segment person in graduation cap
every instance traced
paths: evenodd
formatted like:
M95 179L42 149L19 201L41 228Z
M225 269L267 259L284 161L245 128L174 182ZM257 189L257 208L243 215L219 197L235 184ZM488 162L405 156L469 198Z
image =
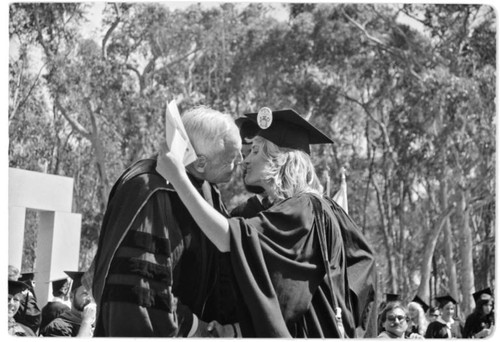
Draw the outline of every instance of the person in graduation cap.
M46 304L42 309L41 313L42 315L42 319L40 327L40 330L43 330L47 324L65 312L70 310L70 305L66 304L69 298L70 292L70 287L71 283L66 276L64 278L55 280L51 282L52 286L52 293L53 297L51 301Z
M244 160L246 172L244 181L247 185L258 186L264 188L269 207L252 217L224 217L208 206L189 181L182 162L164 148L159 157L157 170L173 185L182 200L204 233L223 252L230 252L233 269L239 289L244 295L245 305L241 310L239 317L243 337L344 337L343 319L337 319L336 312L339 307L338 298L346 298L347 282L344 245L338 222L330 206L323 197L323 190L310 157L310 144L329 144L333 141L292 110L272 111L266 107L255 113L244 114L248 119L260 128L252 142L251 152ZM332 273L333 285L326 276L327 272Z
M491 288L487 288L476 292L473 295L476 305L474 310L466 319L463 331L463 338L485 338L491 335L495 323L493 305L494 307L494 300Z
M417 295L416 295L412 301L408 305L408 314L409 320L408 324L407 335L414 333L424 336L428 325L428 322L425 314L429 308L429 305Z
M455 309L457 302L452 296L448 295L443 296L437 297L435 298L439 305L438 305L442 314L434 321L429 324L425 334L425 338L462 338L462 327L459 321L454 319Z
M27 286L23 293L24 294L24 298L16 315L16 321L30 327L31 330L37 333L39 329L41 321L41 311L38 305L36 295L34 289L35 284L34 279L34 272L25 272L20 274L20 276L18 280L26 284Z
M21 323L16 321L15 316L19 309L22 301L24 300L24 296L23 292L27 290L28 286L24 283L19 281L9 279L8 284L8 331L9 335L16 336L36 336L32 329L25 325Z
M69 337L93 337L93 325L95 320L96 310L96 306L87 290L82 284L81 279L85 272L64 271L72 281L70 293L71 309L62 313L61 315L50 322L41 330L40 335L50 337L62 336Z

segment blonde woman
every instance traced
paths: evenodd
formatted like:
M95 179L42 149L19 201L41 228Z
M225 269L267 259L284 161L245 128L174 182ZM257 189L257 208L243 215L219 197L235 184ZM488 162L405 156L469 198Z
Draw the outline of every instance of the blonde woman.
M160 154L157 171L173 184L183 202L207 237L223 252L230 252L233 270L239 289L244 298L245 306L240 308L239 321L243 337L343 337L342 321L337 319L335 298L346 298L347 281L345 271L344 247L338 222L329 205L322 197L323 191L310 158L310 144L333 143L330 139L292 110L273 111L265 107L257 113L245 114L249 121L258 128L257 136L253 139L251 151L245 159L245 184L264 188L269 208L249 218L238 217L227 219L211 208L195 190L189 181L182 163L172 153L164 151ZM326 277L327 271L331 272L335 285L331 286Z
M424 336L427 329L428 323L425 314L424 310L419 303L413 301L408 304L408 314L409 320L408 324L407 335L414 333Z

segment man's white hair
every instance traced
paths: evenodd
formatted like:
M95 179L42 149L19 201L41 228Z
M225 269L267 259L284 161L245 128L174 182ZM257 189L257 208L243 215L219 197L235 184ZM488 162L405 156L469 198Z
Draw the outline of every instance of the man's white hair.
M226 142L229 138L233 140L239 137L239 131L231 115L222 113L218 111L205 106L198 106L186 111L182 116L182 120L189 138L195 150L197 155L203 155L210 159L214 157L224 150Z

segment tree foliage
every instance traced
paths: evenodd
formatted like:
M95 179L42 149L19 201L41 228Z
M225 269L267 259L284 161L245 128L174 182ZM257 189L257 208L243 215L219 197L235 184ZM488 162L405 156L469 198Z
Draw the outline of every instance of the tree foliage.
M69 176L75 179L74 211L83 213L81 268L87 268L93 255L110 187L124 169L134 161L154 154L163 135L163 116L166 102L176 98L181 110L201 103L237 116L264 106L295 108L335 140L335 145L313 148L318 174L331 181L330 196L336 190L342 166L347 170L350 212L377 250L381 291L402 293L406 300L418 293L423 299L447 291L458 297L465 312L472 308L470 293L494 283L495 169L496 20L493 8L482 5L420 4L280 4L290 14L287 20L278 20L270 14L270 5L227 3L204 7L196 3L184 9L173 9L160 3L106 3L99 35L86 38L81 34L89 15L87 4L14 3L10 5L11 56L9 63L9 165L15 167ZM239 176L222 187L224 199L230 208L246 198Z

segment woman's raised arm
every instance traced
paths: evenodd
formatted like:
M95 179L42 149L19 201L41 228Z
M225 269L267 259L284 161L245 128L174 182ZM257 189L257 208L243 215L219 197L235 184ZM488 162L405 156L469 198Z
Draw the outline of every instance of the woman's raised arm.
M163 146L159 154L156 169L167 181L171 182L183 203L189 211L197 224L203 232L221 252L230 252L229 225L227 219L213 208L199 193L188 178L185 168L181 161L173 154L167 151L167 147Z

